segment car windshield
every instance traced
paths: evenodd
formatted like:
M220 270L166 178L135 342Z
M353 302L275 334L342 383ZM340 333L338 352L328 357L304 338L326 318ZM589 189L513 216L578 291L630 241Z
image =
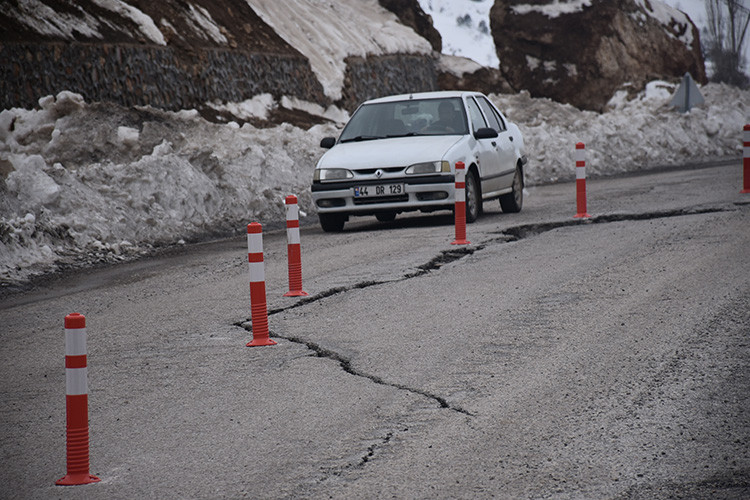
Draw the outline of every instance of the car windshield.
M342 133L339 142L361 141L393 137L402 137L420 135L464 135L468 133L467 121L463 106L460 98L420 99L366 104L360 107L352 117Z

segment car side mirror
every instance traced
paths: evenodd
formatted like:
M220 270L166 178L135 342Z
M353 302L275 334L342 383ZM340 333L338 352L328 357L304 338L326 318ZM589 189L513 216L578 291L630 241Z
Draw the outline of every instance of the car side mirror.
M334 137L326 137L322 139L320 143L320 147L328 149L332 148L335 144L336 140Z
M474 136L477 139L490 139L498 137L498 133L495 129L489 128L480 128L475 131Z

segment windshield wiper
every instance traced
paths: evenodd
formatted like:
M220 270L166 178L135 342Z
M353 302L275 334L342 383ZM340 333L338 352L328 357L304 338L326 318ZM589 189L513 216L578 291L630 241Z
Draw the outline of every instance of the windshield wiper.
M406 137L424 135L416 132L407 132L409 133L401 134L394 134L392 135L390 134L385 137L389 138L393 138Z
M363 141L381 139L385 137L379 136L371 136L361 135L351 138L344 139L339 141L340 143L353 142L359 142Z

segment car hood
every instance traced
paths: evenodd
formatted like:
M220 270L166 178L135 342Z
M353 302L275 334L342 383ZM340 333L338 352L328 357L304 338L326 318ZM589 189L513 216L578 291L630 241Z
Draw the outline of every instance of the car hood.
M318 163L317 168L344 168L352 170L366 169L401 166L407 166L415 163L442 160L450 148L462 140L465 136L450 135L446 136L419 136L391 138L338 144L324 154Z

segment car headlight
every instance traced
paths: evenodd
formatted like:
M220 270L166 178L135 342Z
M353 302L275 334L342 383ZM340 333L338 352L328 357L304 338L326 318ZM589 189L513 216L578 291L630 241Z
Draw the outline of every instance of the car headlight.
M405 173L409 175L424 174L431 174L444 172L449 173L450 171L450 163L447 161L437 161L433 162L429 162L419 163L411 165L406 169Z
M353 173L349 169L333 168L322 168L314 170L314 181L330 181L339 180L350 179L354 177Z

